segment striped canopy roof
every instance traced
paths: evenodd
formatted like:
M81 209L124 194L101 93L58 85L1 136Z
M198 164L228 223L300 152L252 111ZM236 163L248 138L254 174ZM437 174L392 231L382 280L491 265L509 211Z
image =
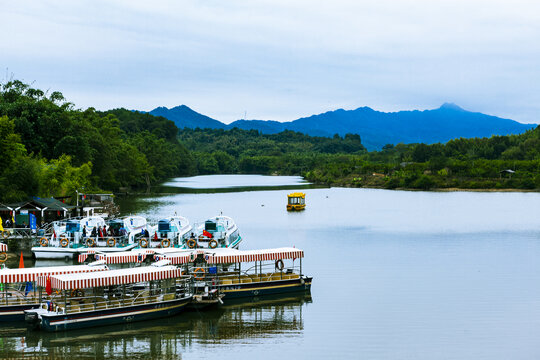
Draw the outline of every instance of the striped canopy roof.
M286 248L280 248L256 250L239 250L227 248L228 249L222 249L206 250L205 260L210 264L231 263L243 262L266 261L270 260L293 259L304 257L304 251L296 248L284 247Z
M34 281L41 277L64 274L68 274L87 273L99 271L108 270L107 266L101 265L94 266L84 265L74 265L72 266L42 267L33 268L11 269L4 269L0 270L0 283L12 283Z
M173 253L160 255L155 255L156 260L166 259L171 261L172 264L182 264L194 261L194 260L198 254L203 254L206 261L210 264L248 262L285 259L291 259L302 258L304 254L303 250L288 247L286 248L282 248L255 250L239 250L228 248L197 250L186 252Z
M170 260L171 264L176 265L188 263L193 261L196 259L197 253L205 253L200 250L191 251L193 250L186 250L184 251L180 251L175 253L157 254L153 256L156 261L165 260L163 259Z
M96 260L104 260L108 264L132 263L139 263L145 260L146 256L147 256L145 252L129 251L124 252L120 252L99 254L95 255Z
M8 247L7 244L1 243L0 244L0 252L6 252L8 251Z
M81 289L95 287L102 287L106 286L127 284L157 280L161 280L181 277L181 269L171 266L156 267L152 266L126 269L112 270L98 274L94 273L80 274L58 275L50 277L52 289L64 290ZM45 287L47 282L47 277L40 277L38 281L39 286Z
M108 264L133 263L139 263L145 260L147 256L155 253L155 251L151 249L139 249L135 250L118 252L101 252L93 250L89 250L85 253L79 254L78 259L79 262L82 263L87 259L90 254L95 254L95 260L104 260Z

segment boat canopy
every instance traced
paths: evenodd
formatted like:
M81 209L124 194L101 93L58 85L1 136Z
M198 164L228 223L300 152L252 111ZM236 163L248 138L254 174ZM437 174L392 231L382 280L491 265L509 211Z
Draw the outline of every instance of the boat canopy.
M102 260L106 262L104 263L110 264L133 263L138 263L143 262L146 258L147 254L146 252L130 251L123 252L119 252L98 254L94 255L96 260Z
M8 250L8 245L3 243L0 243L0 252L7 252Z
M77 265L70 266L42 267L33 268L11 269L4 269L0 270L0 283L6 283L29 282L35 281L42 277L64 274L69 274L90 273L92 272L108 270L107 266Z
M86 288L128 284L142 282L177 278L181 277L181 269L171 266L165 266L161 267L143 267L126 269L112 270L100 274L92 273L80 274L56 275L50 277L51 285L52 289L64 290L81 289ZM44 287L47 285L47 277L43 276L38 279L38 285Z
M164 260L168 260L174 265L185 264L191 262L195 260L198 254L205 254L204 250L187 250L175 253L157 254L153 257L157 261Z
M229 248L215 249L210 251L206 251L205 259L210 264L248 262L274 260L289 259L295 259L304 257L304 251L299 249L288 247L282 248L267 249L255 250L240 250Z
M288 247L282 248L255 250L239 250L231 248L225 248L202 250L198 249L190 252L174 253L170 254L156 255L156 260L166 259L171 261L172 264L182 264L194 261L197 255L202 253L207 263L212 264L248 262L287 259L295 259L304 257L304 251L299 249Z
M155 250L151 249L135 250L130 251L108 252L103 252L90 249L85 253L79 254L78 259L79 262L82 263L87 259L90 254L95 254L96 260L104 260L108 264L132 263L136 263L144 261L146 259L147 255L154 254Z

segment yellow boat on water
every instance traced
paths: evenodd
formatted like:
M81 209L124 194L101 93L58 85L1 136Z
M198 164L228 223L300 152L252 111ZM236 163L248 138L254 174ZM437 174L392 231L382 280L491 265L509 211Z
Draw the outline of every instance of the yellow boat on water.
M288 194L287 212L288 211L297 211L304 210L306 206L305 201L305 193L296 192L294 193Z

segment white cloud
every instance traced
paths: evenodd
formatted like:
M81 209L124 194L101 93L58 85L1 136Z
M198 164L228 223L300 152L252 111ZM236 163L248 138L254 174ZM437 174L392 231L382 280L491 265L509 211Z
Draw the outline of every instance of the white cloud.
M354 108L365 105L388 111L410 108L433 108L445 101L453 101L471 109L523 121L539 121L540 68L536 65L540 52L540 6L533 1L365 1L202 1L96 1L78 2L56 1L42 2L22 1L3 4L0 16L1 30L0 66L9 68L15 75L28 81L36 80L39 87L58 89L79 106L103 109L121 106L140 109L186 104L207 115L229 122L241 117L246 110L249 118L288 120L337 107Z

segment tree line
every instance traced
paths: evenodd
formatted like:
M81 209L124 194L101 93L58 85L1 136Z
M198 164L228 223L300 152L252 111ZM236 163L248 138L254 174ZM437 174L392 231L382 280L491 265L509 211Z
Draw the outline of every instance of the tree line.
M196 174L195 163L190 153L178 140L176 126L169 120L123 109L100 112L92 108L78 110L58 92L46 93L16 79L0 85L0 202L20 201L33 195L44 196L72 196L76 190L88 192L105 190L116 191L124 187L138 187L161 181L170 177Z
M416 189L451 188L484 189L540 189L540 129L536 128L519 135L495 136L488 138L456 139L443 144L388 144L380 151L368 152L357 134L337 135L331 138L311 136L289 130L276 134L263 134L255 130L229 129L178 129L172 121L144 113L122 109L103 111L77 109L58 92L44 92L15 79L0 85L0 202L10 202L22 200L32 195L44 196L71 196L77 191L117 191L126 188L146 187L172 177L202 174L261 174L300 175L312 182L337 186L344 186Z

